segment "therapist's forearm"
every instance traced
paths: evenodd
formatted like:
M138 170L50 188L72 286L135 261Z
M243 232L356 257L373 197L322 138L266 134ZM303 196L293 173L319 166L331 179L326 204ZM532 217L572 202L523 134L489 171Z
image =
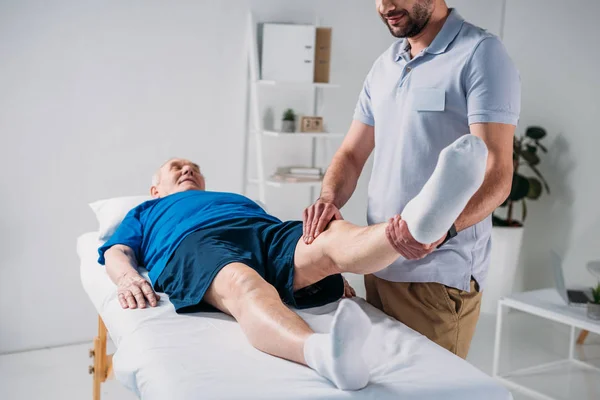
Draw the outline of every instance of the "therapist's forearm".
M513 142L515 126L510 124L494 123L477 123L470 126L471 134L480 137L485 143L488 149L488 154L484 182L468 203L464 210L455 223L457 231L463 230L487 218L509 196L512 184L513 170Z
M139 275L136 268L137 266L137 262L133 250L125 246L115 245L105 252L106 267L107 273L114 284L118 285L119 280L123 277L129 275Z
M356 187L361 170L354 161L350 153L338 152L334 157L328 169L323 181L320 197L323 201L333 203L339 209L345 205L352 195Z
M486 218L500 205L501 205L508 196L510 192L512 180L512 171L501 171L492 169L487 172L483 183L479 190L475 193L455 222L456 230L461 231L480 222Z

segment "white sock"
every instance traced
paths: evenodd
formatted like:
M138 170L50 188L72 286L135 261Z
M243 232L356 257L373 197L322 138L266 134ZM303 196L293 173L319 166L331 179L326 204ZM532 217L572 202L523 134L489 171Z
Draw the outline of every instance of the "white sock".
M414 238L422 244L430 244L444 236L462 212L471 198L483 183L486 167L488 150L483 140L471 134L467 134L461 137L444 149L440 154L435 170L418 195L409 202L404 209L401 216L406 222L409 230Z
M369 380L369 370L362 354L362 349L371 329L371 323L368 317L358 305L351 300L343 299L340 304L334 317L330 333L326 334L315 333L306 340L304 347L304 356L309 367L328 379L338 388L342 390L356 390L361 389L367 385Z

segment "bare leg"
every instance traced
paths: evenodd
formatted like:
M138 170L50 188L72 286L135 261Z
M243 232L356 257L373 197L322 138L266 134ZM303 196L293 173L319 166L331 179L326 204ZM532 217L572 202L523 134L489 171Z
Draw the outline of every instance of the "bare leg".
M338 388L344 390L357 390L367 385L369 378L368 367L362 356L361 351L371 329L370 320L357 304L347 300L341 302L334 316L330 332L317 334L296 314L283 305L275 288L268 284L252 269L242 263L233 263L220 270L203 299L220 310L233 316L239 323L252 345L263 352L308 366L329 380Z
M204 300L221 311L233 316L239 323L242 329L252 345L263 352L306 365L303 350L305 340L314 332L302 319L283 304L276 289L265 281L257 272L242 263L234 263L228 265L219 272L206 294Z
M306 245L303 240L298 241L295 254L295 273L294 288L299 289L319 281L327 276L343 272L349 272L359 274L367 274L376 272L388 266L400 256L389 242L385 232L387 223L378 224L365 227L357 226L342 220L337 220L331 222L326 230L318 236L312 244Z

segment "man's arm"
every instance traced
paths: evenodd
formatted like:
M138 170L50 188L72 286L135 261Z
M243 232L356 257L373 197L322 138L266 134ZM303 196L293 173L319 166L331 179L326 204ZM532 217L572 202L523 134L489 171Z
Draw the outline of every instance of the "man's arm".
M483 220L493 212L510 194L513 172L513 140L515 129L514 125L495 123L479 123L471 125L471 133L484 141L488 149L488 155L486 173L483 184L471 199L455 223L457 231L463 230Z
M477 46L465 68L463 75L467 98L468 119L471 133L481 138L488 147L488 161L484 183L472 198L455 223L457 230L462 230L479 222L492 213L508 196L511 190L513 171L513 140L521 106L521 86L519 73L500 40L490 36L481 41Z
M471 125L471 134L479 137L485 142L488 152L485 176L482 184L469 201L457 219L454 223L457 231L463 230L481 221L491 214L508 196L511 188L513 168L512 158L513 152L513 138L515 129L515 125L496 123L479 123ZM439 244L444 241L445 235L434 243L426 244L417 242L409 230L406 221L396 216L391 219L386 229L386 234L390 242L401 255L408 259L421 259L435 250Z
M118 298L122 308L130 308L134 309L138 307L142 308L146 308L146 300L153 307L157 305L159 297L153 290L149 282L144 279L137 271L137 261L133 249L124 245L117 244L109 248L104 254L107 273L112 281L118 287Z
M374 148L374 127L354 119L340 148L335 154L324 178L319 199L312 205L303 211L303 237L306 243L310 244L325 228L332 219L342 219L339 209L343 207L354 192L360 175L369 156Z
M343 207L350 198L356 188L357 182L367 160L374 148L374 127L363 123L354 119L351 125L350 129L341 146L334 156L331 164L324 178L320 198L327 202L332 203L339 209Z

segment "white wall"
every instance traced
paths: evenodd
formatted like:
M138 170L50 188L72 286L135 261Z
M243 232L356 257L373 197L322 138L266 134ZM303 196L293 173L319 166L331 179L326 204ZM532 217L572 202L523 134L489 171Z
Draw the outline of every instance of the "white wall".
M167 2L156 0L119 1L61 0L50 3L40 0L0 2L0 154L1 181L0 252L0 352L88 340L94 335L94 311L79 282L75 237L97 226L86 203L101 198L147 192L150 174L161 161L174 155L192 158L201 164L210 189L240 191L242 186L246 69L245 61L246 11L252 7L259 21L312 23L318 15L323 25L333 26L332 80L342 86L324 94L323 114L330 130L346 131L364 78L373 61L393 40L375 13L373 1L355 0L235 0L226 2L205 0ZM550 276L542 269L544 252L552 242L562 246L572 267L567 272L567 279L585 282L586 274L577 268L597 254L598 212L591 207L599 194L594 146L598 142L591 116L598 115L597 84L594 73L600 60L592 38L600 35L592 20L599 10L592 0L576 2L591 7L588 12L560 1L507 1L506 44L521 71L524 83L522 126L535 123L549 128L552 153L541 165L553 188L553 194L532 205L527 223L524 258L529 267L528 286L537 286ZM465 18L496 33L502 30L501 0L451 0ZM268 190L274 213L283 218L298 218L309 197L306 189ZM365 224L366 191L370 170L369 164L350 203L342 211L347 220ZM271 165L290 160L305 161L300 143L265 143ZM309 106L304 93L290 93L292 104ZM321 154L320 161L325 164L339 143L333 143L328 154ZM266 93L267 99L288 98L281 94ZM556 26L565 26L557 36ZM567 45L577 43L572 52Z
M545 141L550 152L542 159L540 169L550 183L551 194L529 203L521 261L525 274L525 287L530 289L552 286L554 282L548 262L548 251L553 248L563 255L565 278L568 284L594 285L592 277L585 268L585 264L592 259L600 259L600 213L598 202L600 195L599 162L600 136L598 132L598 117L600 113L600 79L598 75L600 68L600 27L597 22L600 12L600 2L593 0L562 1L556 0L508 0L505 30L505 43L522 75L522 110L519 133L530 125L541 125L548 130L549 138Z
M207 183L212 189L239 191L243 172L241 161L246 67L244 63L245 8L214 1L179 1L176 7L165 1L27 1L0 2L0 129L2 140L0 147L1 192L0 243L0 352L91 339L96 319L91 304L81 288L75 242L77 236L97 226L87 202L113 196L147 193L152 172L166 158L175 155L197 159L207 176Z

